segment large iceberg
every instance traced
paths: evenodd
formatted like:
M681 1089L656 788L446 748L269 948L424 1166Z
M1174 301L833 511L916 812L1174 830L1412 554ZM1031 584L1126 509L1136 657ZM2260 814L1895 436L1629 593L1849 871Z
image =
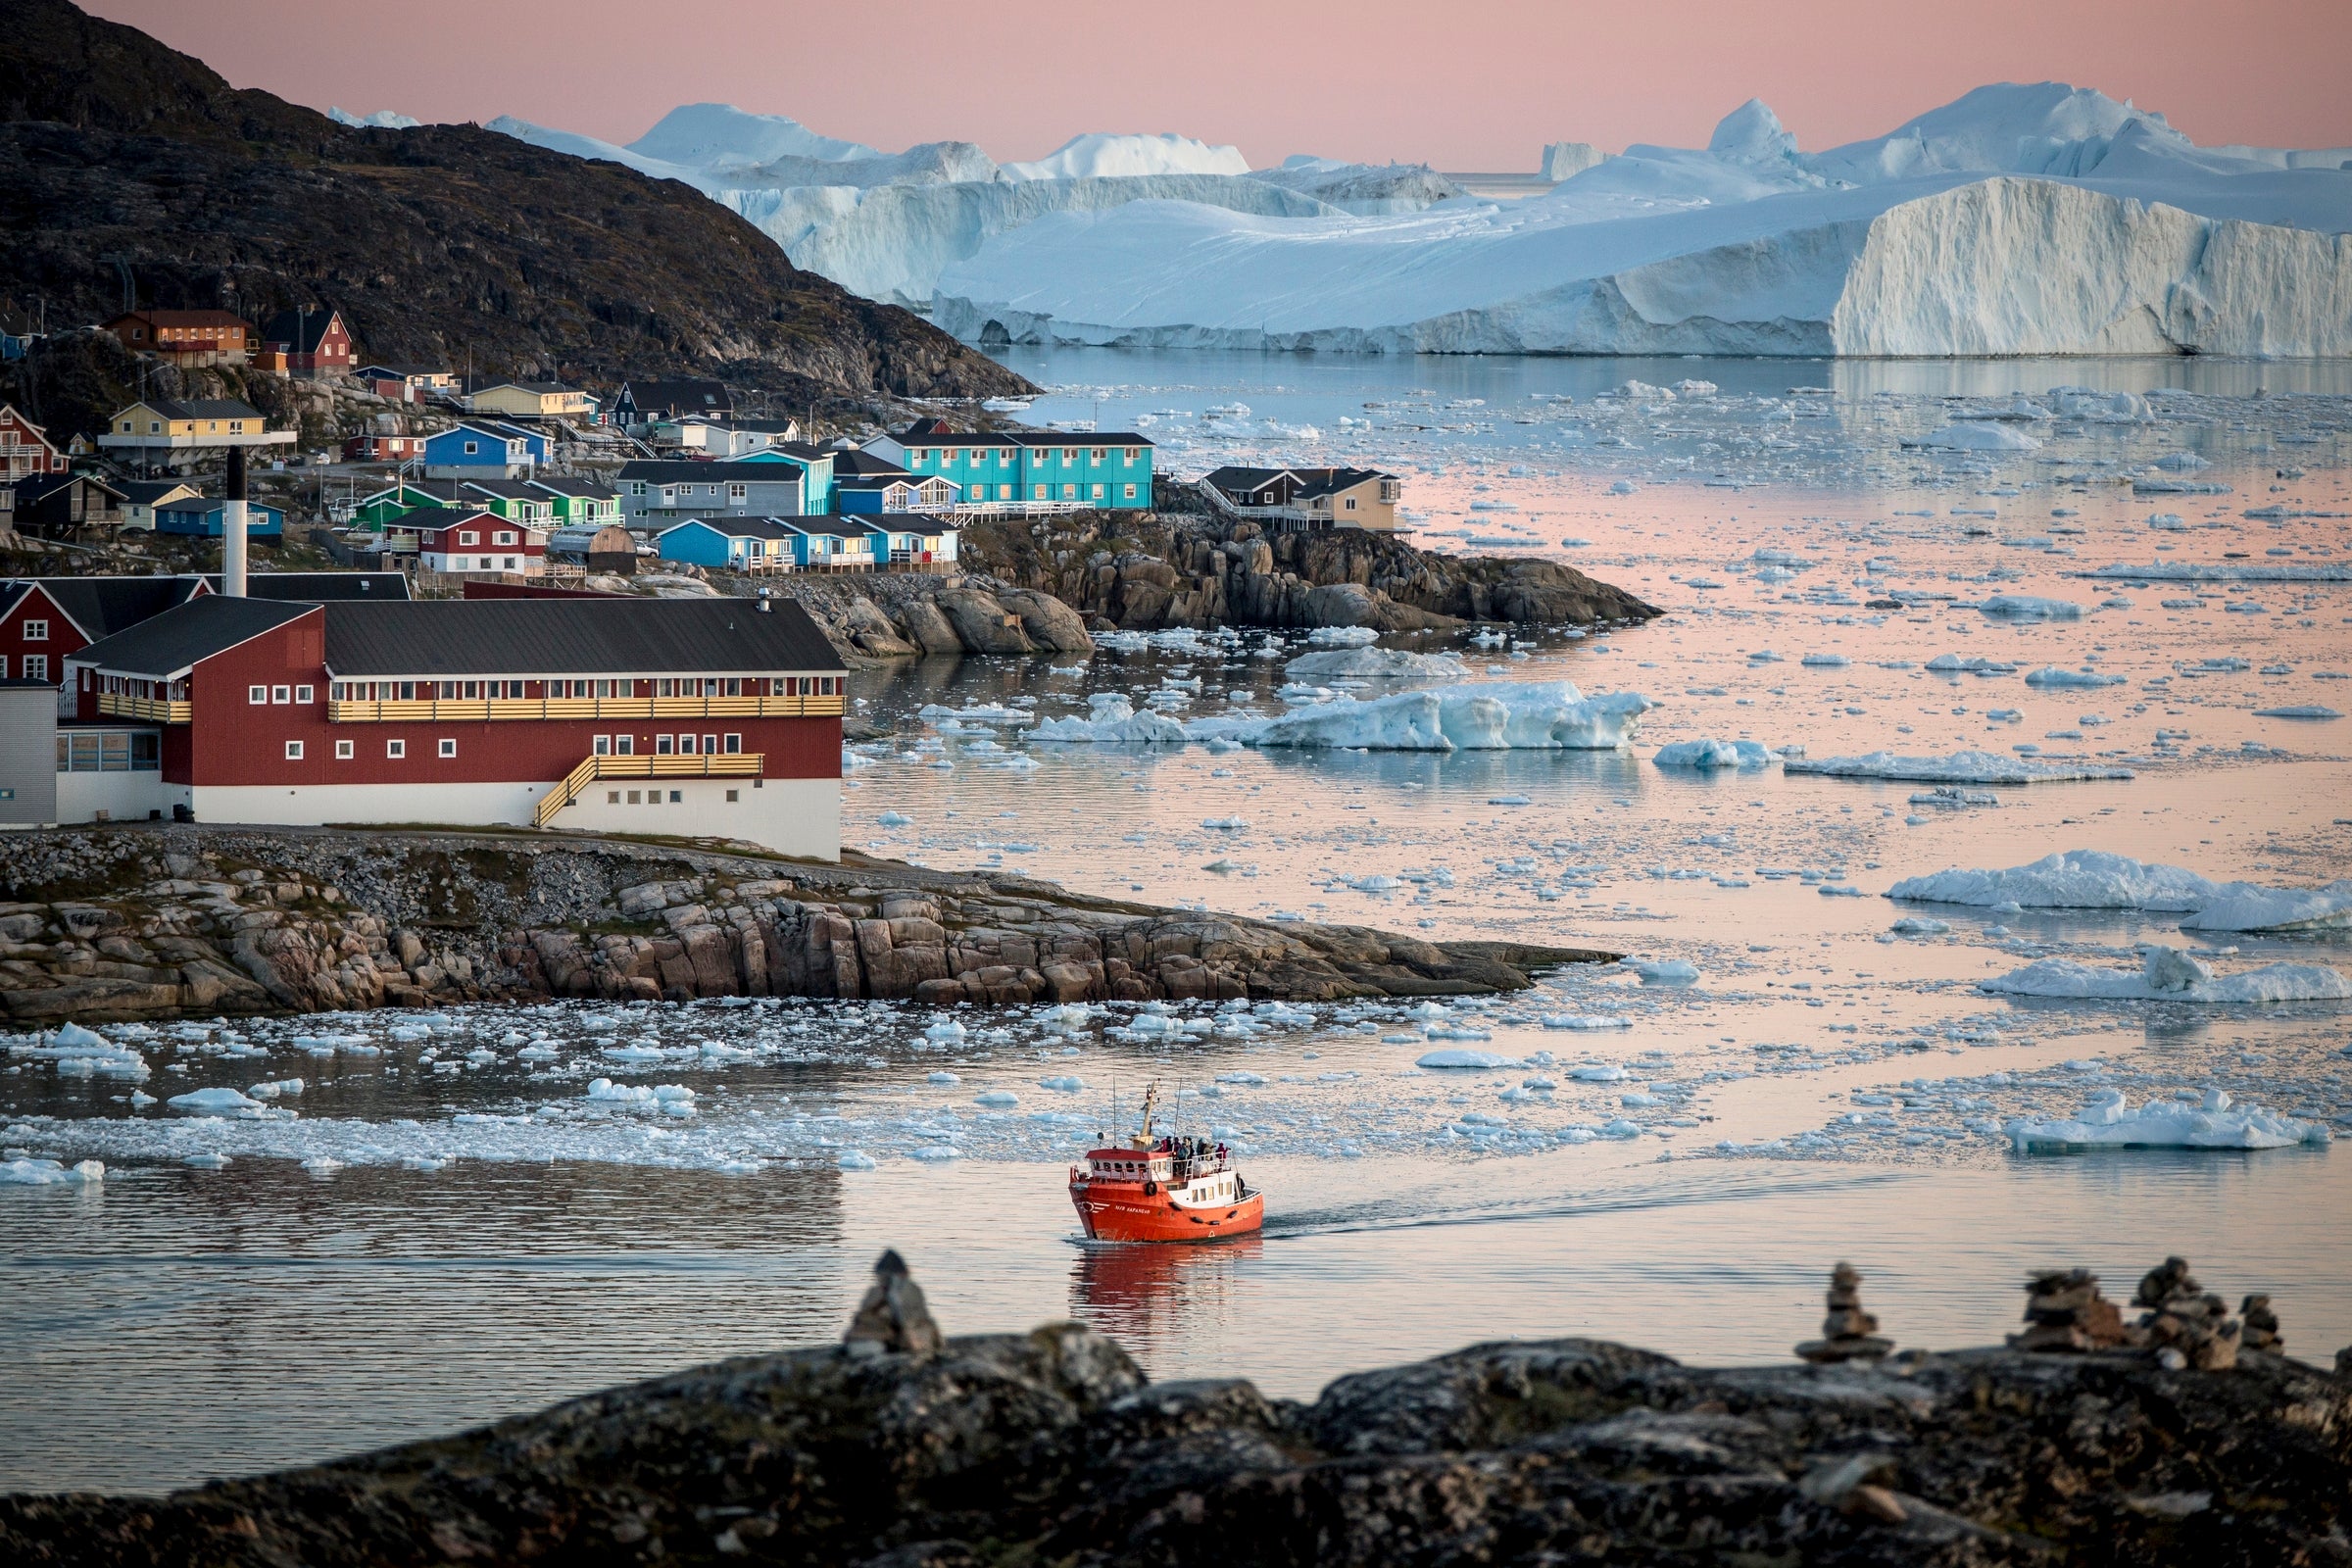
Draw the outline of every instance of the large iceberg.
M1629 744L1642 714L1654 706L1648 697L1629 692L1597 693L1588 698L1571 682L1494 683L1393 694L1360 701L1347 697L1268 717L1205 718L1183 724L1152 711L1137 712L1122 695L1095 694L1087 715L1048 720L1029 732L1037 742L1163 745L1220 741L1263 748L1348 749L1395 751L1514 750L1613 750Z
M1042 160L1003 165L1003 176L1017 180L1153 175L1173 173L1249 174L1248 159L1232 145L1212 145L1170 132L1155 135L1095 133L1078 135Z
M2273 888L2245 882L2218 883L2181 867L2139 860L2106 852L2080 850L2051 855L2028 864L2000 869L1955 868L1899 881L1886 892L1889 899L1979 906L2013 905L2026 908L2121 909L2185 914L2181 924L2186 929L2245 932L2283 931L2352 925L2352 880L2314 889Z
M2092 1096L2077 1117L2040 1120L2022 1117L2008 1122L2002 1130L2017 1150L2142 1147L2245 1150L2284 1148L2302 1144L2326 1145L2332 1140L2324 1123L2272 1112L2262 1106L2236 1107L2228 1092L2210 1089L2196 1102L2152 1100L2134 1108L2121 1090L2105 1089Z

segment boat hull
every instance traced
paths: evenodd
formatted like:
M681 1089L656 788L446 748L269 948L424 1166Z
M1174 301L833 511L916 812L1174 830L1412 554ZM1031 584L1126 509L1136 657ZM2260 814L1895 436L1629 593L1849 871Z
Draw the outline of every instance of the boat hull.
M1207 1205L1176 1205L1165 1188L1148 1196L1138 1184L1072 1183L1070 1196L1089 1238L1108 1242L1164 1243L1200 1243L1254 1233L1263 1228L1263 1194L1254 1192L1238 1200Z

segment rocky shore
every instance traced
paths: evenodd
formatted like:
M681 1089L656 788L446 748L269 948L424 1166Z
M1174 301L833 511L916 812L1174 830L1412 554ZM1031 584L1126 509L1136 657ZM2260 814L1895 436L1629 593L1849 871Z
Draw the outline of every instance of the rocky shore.
M0 836L0 1024L21 1029L57 1023L576 998L675 1001L732 995L907 1000L931 1004L1250 998L1297 1001L1487 993L1527 987L1531 974L1570 961L1613 961L1615 954L1485 943L1436 944L1357 927L1283 924L1091 898L1014 875L930 871L846 853L842 864L786 860L726 841L649 841L523 832L220 827L135 824Z
M1268 1398L1242 1379L1151 1385L1119 1346L1079 1323L1049 1324L1026 1335L942 1337L904 1262L886 1253L841 1346L747 1356L593 1396L457 1436L158 1498L19 1495L0 1499L0 1560L27 1565L772 1562L920 1568L1043 1565L1614 1563L1713 1565L2322 1564L2352 1561L2352 1380L2266 1350L2243 1350L2226 1370L2178 1369L2143 1348L2059 1352L1989 1348L1733 1369L1690 1368L1646 1350L1581 1339L1483 1344L1422 1363L1339 1378L1311 1405Z
M1423 551L1396 537L1355 530L1269 534L1256 523L1171 511L979 520L964 531L956 575L890 574L794 578L780 589L808 607L847 658L888 659L943 654L1083 653L1099 632L1239 626L1273 628L1366 626L1382 632L1442 631L1477 621L1585 627L1645 620L1660 612L1637 597L1554 562L1455 557Z

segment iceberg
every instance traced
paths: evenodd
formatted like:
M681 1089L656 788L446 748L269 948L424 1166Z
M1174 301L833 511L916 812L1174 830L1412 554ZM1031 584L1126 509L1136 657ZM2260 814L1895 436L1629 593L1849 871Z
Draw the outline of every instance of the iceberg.
M1177 134L1119 134L1094 133L1077 135L1042 160L1003 165L1000 175L1009 180L1039 180L1092 177L1126 177L1180 173L1242 175L1250 172L1248 161L1236 146L1208 144Z
M2074 1000L2161 1001L2215 1004L2352 1000L2352 983L2334 968L2312 964L2275 963L2224 977L2215 977L2209 965L2175 949L2152 949L2139 971L2101 968L2063 958L2044 959L1979 984L1988 994Z
M1573 683L1490 684L1396 694L1361 702L1348 698L1250 723L1230 732L1233 737L1255 747L1335 748L1424 751L1544 749L1612 750L1628 745L1642 715L1655 705L1641 693L1619 692L1584 697Z
M1485 1069L1522 1066L1520 1059L1489 1053L1458 1048L1449 1048L1430 1052L1417 1058L1416 1065L1423 1068L1438 1069Z
M2001 423L1970 421L1943 426L1923 437L1901 442L1906 447L1971 452L2018 452L2039 450L2042 442Z
M1138 714L1127 698L1114 694L1097 694L1090 699L1090 713L1085 717L1073 716L1042 722L1030 732L1032 741L1064 744L1185 745L1190 738L1182 724L1151 710Z
M2130 780L2136 776L2132 769L2084 763L2045 762L1971 749L1942 758L1900 756L1883 750L1861 756L1819 759L1783 758L1784 771L1838 777L1909 781L1946 785L2016 785L2059 781Z
M2089 689L2127 684L2127 676L2106 674L2086 669L2071 670L2052 665L2030 672L2025 678L2027 685L2037 688Z
M1468 670L1458 658L1450 655L1430 655L1369 647L1320 651L1298 656L1285 665L1286 672L1294 681L1341 679L1448 681L1468 678Z
M2260 1106L2237 1108L2227 1091L2208 1090L2197 1102L2152 1100L2134 1108L2121 1090L2105 1089L2092 1096L2077 1118L2048 1120L2013 1119L2002 1130L2017 1151L2084 1148L2168 1148L2256 1150L2328 1144L2331 1137L2324 1123L2276 1113Z
M1745 740L1723 740L1710 738L1669 744L1661 747L1651 760L1659 768L1711 770L1721 768L1748 769L1766 766L1775 759L1775 754L1759 743Z
M2104 852L2082 850L2054 854L2028 864L2001 869L1951 869L1899 881L1886 894L1888 899L1988 907L2011 904L2024 908L2121 909L2184 914L2183 929L2241 932L2279 932L2352 925L2352 879L2314 889L2273 888L2245 882L2217 883L2180 866L2142 861Z
M2158 581L2210 581L2223 582L2294 581L2321 582L2352 581L2352 562L2317 564L2289 563L2260 564L2179 562L2162 562L2146 564L2111 564L2077 575L2089 578Z

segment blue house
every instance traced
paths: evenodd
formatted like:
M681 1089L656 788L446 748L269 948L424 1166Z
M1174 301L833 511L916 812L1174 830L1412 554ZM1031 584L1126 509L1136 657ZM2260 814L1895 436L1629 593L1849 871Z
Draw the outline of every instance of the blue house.
M657 537L660 560L714 568L744 571L775 571L792 569L800 560L802 539L795 531L772 519L757 517L700 517L671 526Z
M789 465L802 473L804 478L805 511L810 514L822 514L837 511L834 490L837 475L836 453L798 442L786 442L728 461L730 466L757 470L757 466Z
M843 514L862 514L951 512L960 500L960 489L951 481L937 476L916 475L876 453L852 449L833 451L836 510Z
M877 565L876 538L866 527L854 520L835 515L769 519L787 531L797 569L821 571L869 570ZM887 552L879 558L886 564Z
M223 536L223 501L214 498L192 497L165 503L153 509L157 534L216 538ZM283 514L276 509L248 502L246 532L249 539L283 539Z
M943 478L959 487L961 509L1010 513L1149 509L1152 503L1152 442L1135 432L956 432L939 418L925 418L900 432L869 441L862 450L918 476Z
M472 421L427 437L422 446L427 476L446 478L488 479L527 479L536 466L549 460L549 443L542 433L498 421Z
M958 555L958 531L946 516L921 514L846 514L843 520L862 527L870 537L877 565L920 568L954 564Z

